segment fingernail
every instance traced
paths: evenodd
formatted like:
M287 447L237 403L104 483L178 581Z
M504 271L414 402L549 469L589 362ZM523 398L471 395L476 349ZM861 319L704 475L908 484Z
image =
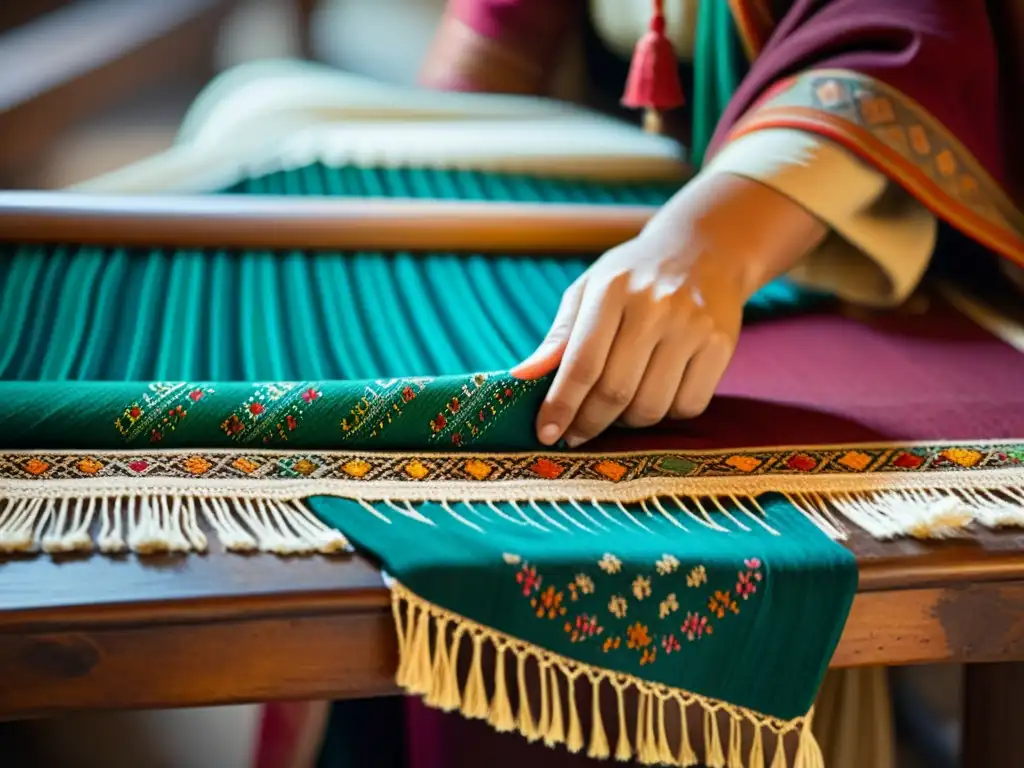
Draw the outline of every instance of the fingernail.
M557 424L551 423L549 424L545 424L539 431L538 435L541 442L547 445L554 444L560 436L561 430Z
M567 436L565 439L565 443L569 449L574 449L581 445L585 442L585 439L575 436Z

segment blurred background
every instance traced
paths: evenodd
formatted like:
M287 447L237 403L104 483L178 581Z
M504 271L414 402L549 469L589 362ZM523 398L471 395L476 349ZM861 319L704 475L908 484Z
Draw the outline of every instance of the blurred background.
M412 84L444 5L444 0L0 0L0 188L60 188L132 162L169 147L190 102L216 73L238 63L265 58L309 58L388 82Z

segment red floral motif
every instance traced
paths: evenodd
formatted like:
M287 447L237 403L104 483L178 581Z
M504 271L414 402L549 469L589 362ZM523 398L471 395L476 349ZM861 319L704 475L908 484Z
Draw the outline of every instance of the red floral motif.
M435 433L442 431L447 426L447 420L443 413L439 413L435 419L431 420L430 425L432 429Z
M744 600L749 599L750 595L756 592L756 585L750 572L739 572L736 587L736 594Z
M923 458L915 454L904 452L895 460L894 465L900 468L909 469L915 469L921 466L924 462Z
M453 397L448 406L449 409L452 414L458 413L461 407L461 405L458 397Z
M285 418L286 427L290 431L294 431L297 427L298 423L296 418L292 415L288 414Z
M224 421L221 426L224 431L230 436L237 435L245 430L245 425L236 414L232 414L229 418Z
M189 393L189 397L193 402L197 402L203 398L205 393L199 388L193 390Z
M523 595L528 596L533 592L539 589L543 578L538 575L535 567L524 564L516 576L516 580L522 587Z
M572 643L582 642L591 637L602 634L604 630L600 625L596 615L591 615L583 614L576 617L575 622L565 624L565 631L571 635L570 639Z
M816 468L817 462L811 457L805 454L797 454L789 459L787 463L790 468L799 471L810 471Z
M402 389L401 398L404 403L408 403L415 399L416 395L415 391L411 387L407 386Z
M160 442L163 438L163 434L159 429L154 429L151 431L150 440L152 442Z
M461 433L456 433L452 435L452 443L457 446L462 444L463 440L463 437Z
M248 405L248 412L254 416L260 416L266 409L261 403L255 402Z
M680 644L673 634L669 634L662 637L662 647L666 654L669 654L676 651L679 651L681 648Z
M705 634L713 634L713 629L708 622L708 617L694 612L689 612L679 630L691 641L701 638Z
M141 473L145 471L149 468L149 462L142 460L138 460L130 463L128 468L137 473Z
M314 388L310 387L303 392L301 396L304 402L311 403L318 399L322 396L320 392Z
M138 406L132 406L128 412L128 416L131 421L135 421L141 417L143 413L142 409Z

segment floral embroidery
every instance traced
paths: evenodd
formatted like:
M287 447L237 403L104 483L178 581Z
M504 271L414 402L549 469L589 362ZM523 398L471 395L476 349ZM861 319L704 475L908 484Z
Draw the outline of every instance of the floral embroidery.
M94 459L88 458L84 458L78 462L78 469L82 472L88 474L95 474L101 470L104 465L100 462Z
M686 580L687 586L691 588L695 588L699 587L707 582L707 576L705 566L701 565L698 565L691 570Z
M430 379L422 378L378 380L367 385L361 398L350 408L348 417L341 419L340 426L345 440L363 436L376 437L392 424L402 415L404 406L413 401L426 386Z
M564 593L560 591L556 591L553 586L548 586L539 596L532 599L530 604L535 608L538 619L545 617L552 619L565 614L568 610L563 604Z
M467 440L476 440L495 422L497 417L515 403L523 393L538 385L538 380L515 380L476 373L468 382L462 385L460 394L449 398L444 407L429 423L433 439L447 441L456 446L461 445Z
M667 575L676 571L680 564L678 559L672 555L668 554L664 554L661 559L656 562L656 569L659 575Z
M676 595L673 593L667 596L659 605L659 614L660 618L664 619L671 613L676 611L679 607Z
M638 607L628 622L629 602L627 595L616 593L607 598L607 608L614 621L623 621L622 625L613 626L614 634L607 631L597 613L581 612L563 620L562 628L573 645L597 638L603 653L615 653L624 647L635 654L635 663L645 666L657 663L659 650L664 657L683 652L684 642L695 642L714 635L714 623L740 613L740 603L756 596L764 577L762 560L755 558L745 558L736 573L735 589L715 589L688 598L689 593L670 592L658 601L658 619L647 620L649 608ZM575 573L562 590L551 582L542 585L544 578L535 567L516 554L507 552L502 555L503 562L515 568L516 583L538 619L548 621L567 616L569 602L577 602L585 609L591 595L599 595L606 584L611 583L620 589L628 581L633 598L641 602L653 596L653 577L638 574L630 581L622 573L625 564L613 553L605 553L597 563L604 575L592 576L585 572ZM687 588L697 589L709 583L709 575L704 564L691 567L686 579ZM675 556L664 554L655 564L660 576L667 576L679 570L681 564ZM669 617L683 609L686 613L681 623L674 623ZM689 610L694 599L705 602L706 609Z
M731 592L716 590L713 595L708 601L708 609L716 616L720 619L724 617L726 613L730 611L735 614L739 614L739 609L737 603L731 598Z
M565 624L565 631L570 634L570 638L572 643L582 642L589 638L603 633L604 629L600 625L597 617L593 615L582 614L576 617L575 622Z
M650 645L652 641L647 626L638 621L627 627L627 647L631 649L639 649L644 648Z
M258 384L249 397L221 422L221 430L237 441L270 443L288 440L290 435L298 429L307 408L322 398L321 389L312 385L293 382Z
M763 577L760 571L761 564L760 560L756 558L744 560L747 570L738 572L736 588L736 594L744 600L748 600L757 590L756 583L761 581Z
M615 595L610 600L608 606L608 611L618 618L623 618L626 616L628 608L628 604L625 598L619 595Z
M580 594L584 595L593 594L595 587L593 580L585 574L580 573L576 576L574 582L568 585L571 601L578 601Z
M529 596L532 592L537 591L540 587L542 579L537 573L536 568L528 565L524 564L516 576L516 580L522 587L523 596Z
M679 630L686 636L688 640L693 641L700 638L705 634L709 635L713 633L713 629L710 625L707 617L693 612L689 612Z
M201 475L207 472L212 466L208 461L201 457L194 456L184 460L183 465L187 471L194 475Z
M649 577L637 576L632 583L632 590L635 597L638 601L642 600L651 595L651 585Z
M212 388L197 387L186 383L153 383L148 386L147 390L139 399L125 408L120 417L115 420L115 427L128 443L147 433L151 443L160 443L167 433L174 432L189 413L186 407L200 402L205 396L214 392Z
M607 637L602 647L603 652L607 653L612 650L617 650L621 645L621 636Z

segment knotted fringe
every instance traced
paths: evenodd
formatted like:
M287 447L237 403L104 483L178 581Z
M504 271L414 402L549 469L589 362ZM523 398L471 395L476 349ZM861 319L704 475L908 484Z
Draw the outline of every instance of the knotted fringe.
M444 513L470 527L480 527L456 508L462 506L478 512L478 503L498 517L543 528L599 530L614 522L644 528L644 520L651 515L670 519L680 531L703 530L727 535L759 528L779 535L758 499L761 493L777 491L832 540L842 541L850 535L847 520L879 540L905 536L927 539L968 535L972 527L1024 527L1024 469L997 469L971 472L942 472L924 476L871 472L853 476L817 474L727 478L705 477L693 480L648 478L613 484L581 480L535 484L376 481L353 484L342 481L245 481L226 492L199 479L189 486L173 487L166 478L33 481L0 479L0 553L134 552L144 554L203 552L208 548L207 533L214 533L228 551L302 555L351 551L343 534L317 519L301 499L327 494L357 501L368 514L387 522L400 517L430 526L435 523L414 505L426 501L439 502ZM506 501L513 507L512 515L496 507Z
M548 746L563 745L572 752L579 752L587 745L587 756L598 759L636 760L643 765L671 765L689 768L701 764L711 768L765 768L765 735L775 735L775 749L770 768L824 768L822 754L811 731L811 714L785 722L747 709L602 668L585 665L493 630L421 599L398 583L392 584L392 604L399 644L398 684L407 691L424 697L428 705L488 722L498 731L517 731L530 741L541 741ZM601 695L604 685L614 690L617 712L615 749L611 749L601 707ZM591 732L586 740L577 704L577 681L585 679L591 683ZM696 754L689 735L686 712L694 706L703 714L704 756ZM676 746L669 741L665 710L674 701L681 720L681 736ZM515 685L519 711L513 712L506 680L509 655L516 659ZM464 684L459 685L458 656L468 642L471 664ZM794 765L789 766L783 738L790 733L800 733ZM484 670L485 643L494 651L494 668ZM754 735L749 751L744 750L743 728L750 725ZM539 692L539 708L530 704L529 691ZM636 696L636 705L629 713L631 697ZM725 734L719 721L729 724ZM486 680L493 680L491 694Z
M217 535L227 550L242 553L260 551L285 555L332 554L351 550L345 537L316 518L301 501L243 497L231 498L165 494L147 495L29 498L0 498L0 554L45 552L50 554L91 552L97 549L104 554L117 554L131 551L141 555L208 551L208 541L200 525L200 520Z

